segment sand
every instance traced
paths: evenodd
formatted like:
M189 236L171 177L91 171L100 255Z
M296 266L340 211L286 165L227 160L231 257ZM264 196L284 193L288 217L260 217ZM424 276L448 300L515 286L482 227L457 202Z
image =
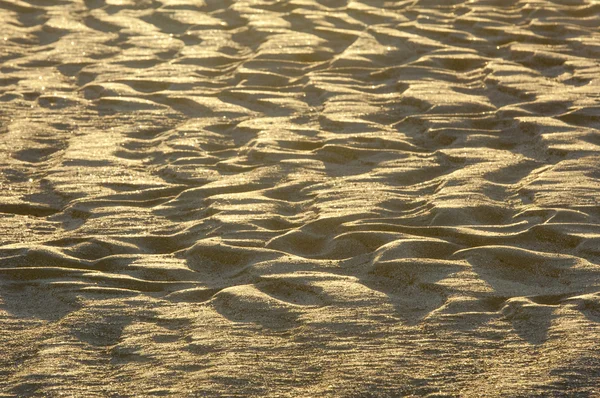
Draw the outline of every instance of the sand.
M155 396L340 397L459 396L463 397L600 396L600 3L596 0L472 1L279 0L0 0L0 396L99 397Z

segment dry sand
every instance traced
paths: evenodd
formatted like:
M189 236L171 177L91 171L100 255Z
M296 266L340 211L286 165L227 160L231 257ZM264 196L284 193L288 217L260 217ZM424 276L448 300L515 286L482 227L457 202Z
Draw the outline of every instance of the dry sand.
M473 1L287 0L0 0L0 396L162 396L376 397L419 396L592 396L600 394L600 6L597 0Z

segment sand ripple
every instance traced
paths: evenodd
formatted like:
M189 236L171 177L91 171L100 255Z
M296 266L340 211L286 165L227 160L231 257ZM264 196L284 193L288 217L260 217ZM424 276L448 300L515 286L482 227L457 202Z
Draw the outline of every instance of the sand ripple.
M247 0L0 0L0 305L0 390L8 396L119 396L123 395L230 396L591 396L600 383L600 202L600 32L600 4L595 0L509 1Z

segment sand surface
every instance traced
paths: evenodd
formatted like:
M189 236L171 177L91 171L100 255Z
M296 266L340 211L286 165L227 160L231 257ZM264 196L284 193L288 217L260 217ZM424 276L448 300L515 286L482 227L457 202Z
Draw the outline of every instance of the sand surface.
M600 377L600 4L597 0L472 1L289 0L0 0L0 396L237 396L241 397L556 396L599 396Z

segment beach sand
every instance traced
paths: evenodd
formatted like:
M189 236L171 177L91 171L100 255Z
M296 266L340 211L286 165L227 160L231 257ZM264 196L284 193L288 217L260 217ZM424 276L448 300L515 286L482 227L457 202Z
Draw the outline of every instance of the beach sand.
M401 396L460 397L600 396L600 2L594 0L472 1L281 0L0 0L0 396L78 396L397 397Z

